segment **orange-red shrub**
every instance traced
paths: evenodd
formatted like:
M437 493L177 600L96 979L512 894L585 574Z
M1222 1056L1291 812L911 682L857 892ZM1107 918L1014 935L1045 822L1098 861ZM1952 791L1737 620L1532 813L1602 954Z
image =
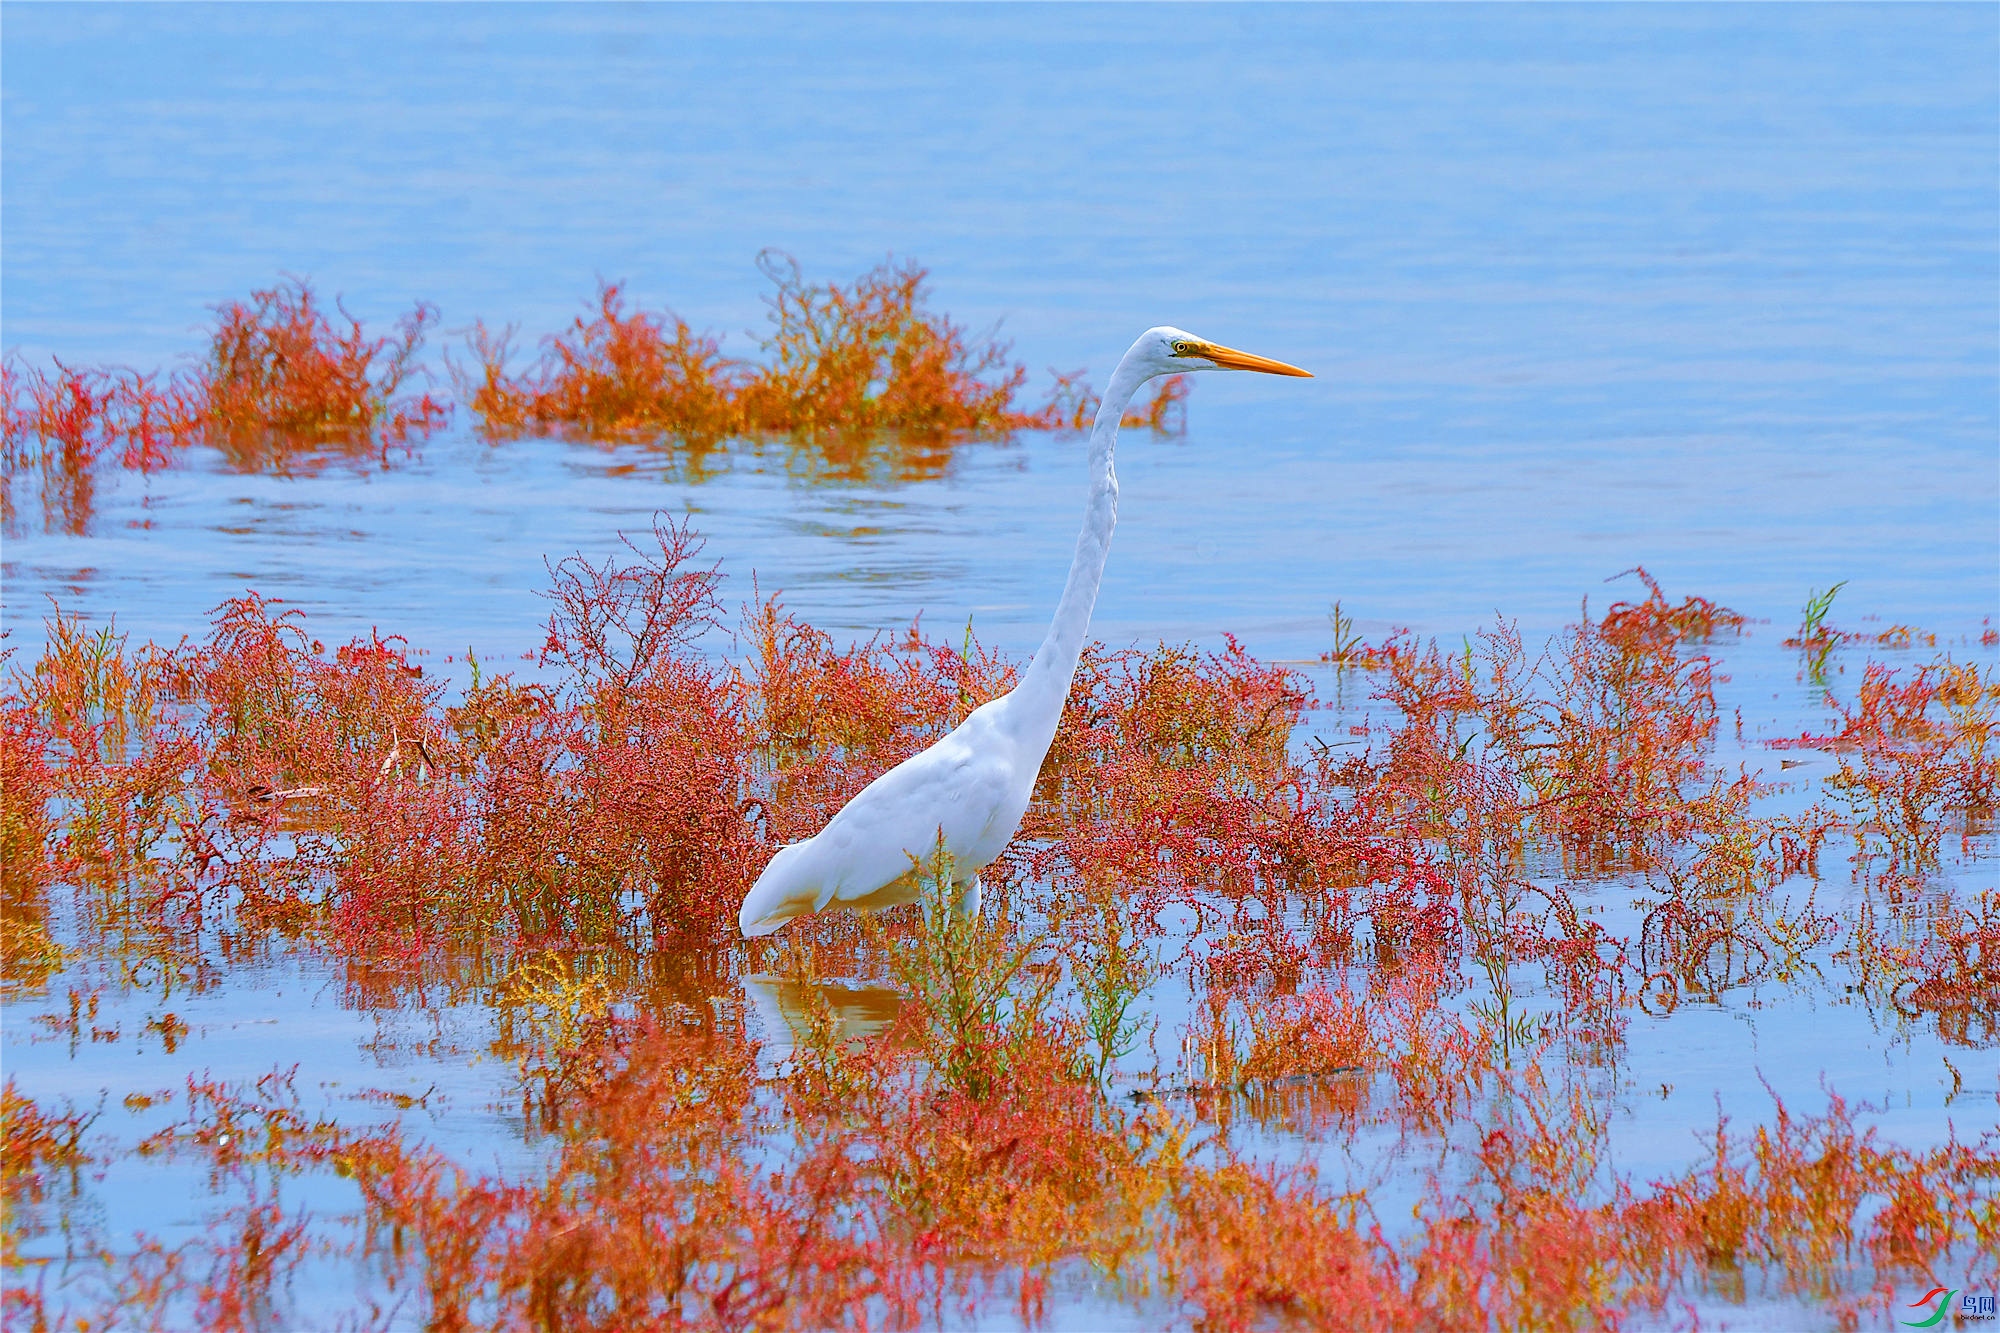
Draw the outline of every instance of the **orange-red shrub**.
M742 431L746 419L739 400L745 377L744 369L722 355L717 338L697 333L675 314L627 311L621 284L601 285L594 319L577 318L567 333L546 338L541 359L516 377L507 372L512 329L496 335L480 323L469 337L478 373L451 366L459 396L480 422L487 438L508 438L539 430L606 438L663 434L694 442L713 441Z
M32 469L39 477L42 506L48 520L75 534L86 530L94 500L95 471L109 458L126 469L148 473L162 469L202 434L198 387L182 377L160 378L122 369L73 368L56 361L52 371L29 369L10 356L0 370L0 470L8 484L6 507L11 512L11 480Z
M1213 1170L1187 1171L1172 1198L1160 1261L1176 1295L1199 1311L1195 1327L1205 1330L1244 1330L1263 1327L1420 1329L1442 1328L1438 1315L1408 1293L1396 1254L1375 1235L1363 1231L1314 1190L1310 1177L1286 1178L1231 1162Z
M437 320L436 309L421 303L399 321L395 335L371 339L343 309L344 331L336 329L305 280L289 279L242 302L221 305L205 363L196 372L161 377L118 368L73 368L56 360L51 370L30 369L11 356L0 372L0 473L7 481L6 504L11 513L11 480L30 469L39 473L42 506L66 531L84 532L94 503L95 472L108 461L142 474L161 470L197 441L214 444L242 466L282 465L303 449L404 446L444 425L451 409L427 392L412 397L398 392L420 370L415 361L425 330Z
M437 309L421 302L398 321L395 334L370 339L361 324L335 302L344 329L336 327L304 279L289 279L253 293L248 304L235 300L217 308L218 321L199 381L206 427L214 443L246 459L259 459L304 445L398 443L430 433L448 418L448 409L426 392L414 399L397 395L418 369L415 359L426 330L437 322Z
M886 263L861 276L851 287L807 285L794 259L773 250L759 256L759 267L776 288L768 302L774 327L764 346L771 359L744 387L744 413L752 427L809 434L887 428L920 432L1000 430L1013 425L1012 398L1027 378L1024 367L1008 364L1008 346L989 337L976 340L947 317L929 312L924 303L926 270L913 263Z
M1649 591L1643 603L1614 602L1599 626L1601 635L1615 646L1628 649L1639 644L1663 643L1674 644L1710 638L1719 630L1741 630L1747 618L1705 598L1690 595L1677 605L1670 604L1656 580L1641 565L1625 572L1637 576Z
M2000 746L1995 745L1996 728L2000 728L2000 680L1991 680L1975 666L1943 660L1919 667L1914 675L1902 680L1894 669L1875 664L1867 666L1854 708L1841 707L1841 728L1819 742L1841 755L1839 769L1827 784L1845 800L1861 832L1879 837L1895 863L1923 867L1935 863L1945 831L1944 814L1957 813L1968 822L1991 809L2000 776Z

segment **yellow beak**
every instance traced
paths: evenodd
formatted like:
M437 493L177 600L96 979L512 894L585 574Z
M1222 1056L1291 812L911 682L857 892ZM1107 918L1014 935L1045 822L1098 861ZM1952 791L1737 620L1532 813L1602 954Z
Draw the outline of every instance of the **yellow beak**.
M1211 343L1201 343L1193 350L1193 354L1212 361L1217 367L1299 377L1313 377L1311 372L1283 362Z

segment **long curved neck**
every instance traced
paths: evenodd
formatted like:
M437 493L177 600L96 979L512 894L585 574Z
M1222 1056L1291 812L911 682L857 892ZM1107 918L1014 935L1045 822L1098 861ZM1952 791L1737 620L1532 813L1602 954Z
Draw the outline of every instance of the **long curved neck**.
M1046 749L1056 732L1088 630L1117 517L1118 485L1112 460L1120 422L1137 390L1152 374L1129 351L1113 374L1101 402L1090 437L1089 456L1090 485L1083 523L1065 588L1046 637L1012 694L1014 721L1021 734Z

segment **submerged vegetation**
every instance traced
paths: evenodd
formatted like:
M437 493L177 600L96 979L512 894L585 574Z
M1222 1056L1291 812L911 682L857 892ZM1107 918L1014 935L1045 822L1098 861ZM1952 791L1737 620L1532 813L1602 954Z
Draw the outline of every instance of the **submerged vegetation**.
M558 561L536 679L482 673L454 700L395 636L327 648L297 612L251 594L223 605L203 639L142 646L55 614L40 659L12 665L4 702L1 963L11 1002L68 988L38 1021L68 1042L189 1041L183 1011L241 960L285 954L321 960L358 1007L459 1014L504 1091L461 1112L506 1120L517 1151L464 1153L425 1134L416 1096L384 1093L347 1113L312 1105L289 1068L248 1084L204 1076L93 1108L5 1093L6 1318L25 1327L124 1321L263 1327L357 1290L349 1321L548 1328L904 1326L1010 1310L1030 1325L1081 1299L1204 1327L1600 1328L1698 1299L1800 1299L1853 1321L1908 1283L1990 1286L2000 1275L2000 1138L1975 1106L1967 1133L1921 1149L1887 1143L1852 1101L1742 1129L1719 1113L1701 1160L1636 1179L1609 1160L1634 1025L1758 986L1819 988L1960 1049L1993 1047L2000 896L1960 894L1937 869L1992 830L2000 678L1964 661L1872 666L1822 734L1791 739L1837 765L1805 800L1713 761L1719 718L1709 640L1743 625L1724 607L1647 589L1534 652L1504 623L1462 646L1341 638L1342 672L1366 671L1385 716L1327 738L1309 680L1238 648L1089 651L1020 837L985 873L985 912L955 917L943 861L916 867L923 900L873 918L803 917L770 942L737 939L733 911L762 860L1013 682L1016 664L978 644L907 635L843 648L769 598L744 609L732 663L696 643L725 616L695 534L664 521L615 561ZM96 1204L111 1169L203 1182L206 1228L180 1241L116 1233ZM119 1031L101 997L155 1011L143 1034ZM604 322L672 341L604 293ZM569 350L618 363L583 323Z
M330 455L389 463L446 424L461 405L488 441L536 436L663 442L697 460L729 440L781 439L835 468L853 470L880 458L915 474L936 466L954 439L1026 429L1085 430L1099 405L1082 372L1056 375L1046 403L1030 411L1017 402L1029 373L993 335L976 335L928 307L922 266L887 262L847 284L809 285L790 257L766 251L758 264L772 286L762 361L729 357L718 334L696 331L671 312L629 308L622 284L603 283L587 317L544 339L536 360L513 369L515 328L471 327L461 357L443 358L458 402L410 387L431 382L419 353L440 312L419 301L388 335L372 337L337 301L331 315L306 279L290 278L219 307L207 352L194 370L146 375L120 368L32 367L12 356L0 368L0 470L9 514L15 478L34 477L49 524L80 534L89 522L97 476L104 467L157 472L197 443L212 446L236 469L279 470L315 465ZM1178 376L1165 379L1125 423L1167 433L1182 428L1187 384Z

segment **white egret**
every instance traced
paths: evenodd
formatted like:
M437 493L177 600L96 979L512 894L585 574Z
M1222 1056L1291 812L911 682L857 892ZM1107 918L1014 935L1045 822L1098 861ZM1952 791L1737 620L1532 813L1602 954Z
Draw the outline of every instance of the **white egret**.
M929 858L940 842L949 854L960 911L978 911L978 874L1013 838L1029 802L1042 761L1055 736L1083 647L1116 520L1118 491L1112 456L1120 423L1139 386L1156 377L1192 371L1239 370L1308 377L1310 373L1291 365L1220 346L1173 327L1155 327L1142 334L1121 359L1107 386L1089 439L1090 484L1086 512L1068 579L1048 634L1014 689L974 710L953 732L869 783L814 836L778 850L741 904L739 922L744 936L768 936L796 916L833 907L869 912L915 899L918 890L912 864Z

